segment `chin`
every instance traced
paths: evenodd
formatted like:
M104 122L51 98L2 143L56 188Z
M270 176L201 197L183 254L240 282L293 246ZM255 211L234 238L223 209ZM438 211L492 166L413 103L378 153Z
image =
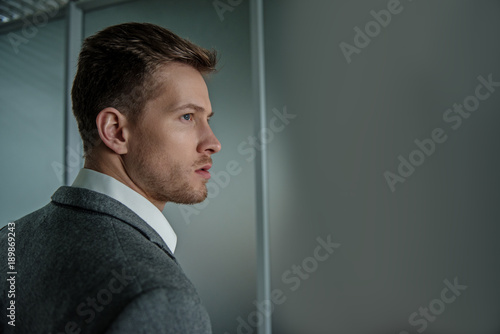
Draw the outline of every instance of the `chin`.
M190 192L185 192L174 197L169 200L169 202L171 202L179 204L197 204L203 202L207 197L208 193L206 188L204 185L202 192L193 190Z

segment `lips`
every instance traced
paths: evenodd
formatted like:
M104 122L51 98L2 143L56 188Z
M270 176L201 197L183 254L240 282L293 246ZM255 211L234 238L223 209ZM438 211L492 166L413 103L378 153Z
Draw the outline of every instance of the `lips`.
M210 179L211 176L208 170L211 168L211 164L207 164L196 170L195 172L201 176L206 179Z
M208 165L205 165L195 171L204 170L202 171L207 171L213 166L210 164L206 164Z

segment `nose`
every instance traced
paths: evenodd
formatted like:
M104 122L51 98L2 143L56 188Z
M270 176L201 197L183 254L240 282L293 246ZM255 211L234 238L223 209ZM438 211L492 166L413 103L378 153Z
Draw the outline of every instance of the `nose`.
M202 139L199 144L198 146L198 150L201 154L206 152L210 154L218 153L221 149L221 144L217 138L208 124L207 124L204 131L203 132Z

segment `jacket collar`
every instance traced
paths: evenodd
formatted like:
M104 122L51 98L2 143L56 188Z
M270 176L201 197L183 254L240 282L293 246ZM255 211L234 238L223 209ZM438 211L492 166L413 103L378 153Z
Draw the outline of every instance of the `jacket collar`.
M129 208L118 201L108 196L88 189L66 186L62 186L55 191L51 198L53 202L63 205L72 206L92 211L111 216L124 222L137 230L149 240L154 243L163 250L176 262L178 262L164 241L157 232Z

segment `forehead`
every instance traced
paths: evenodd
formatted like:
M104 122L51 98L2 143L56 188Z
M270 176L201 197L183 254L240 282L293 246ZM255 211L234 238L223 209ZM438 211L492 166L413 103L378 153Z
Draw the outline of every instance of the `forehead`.
M149 102L158 102L167 108L174 108L179 105L190 103L197 105L205 109L210 109L210 104L207 86L203 77L200 72L191 66L180 63L169 63L160 67L153 76L153 80L157 86L157 92L156 97Z

